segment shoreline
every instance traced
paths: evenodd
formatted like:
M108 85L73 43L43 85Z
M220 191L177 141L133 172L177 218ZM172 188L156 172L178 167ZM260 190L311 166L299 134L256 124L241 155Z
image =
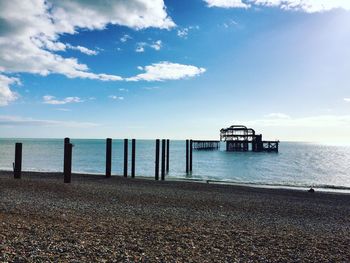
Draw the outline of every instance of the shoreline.
M171 177L166 177L165 181L172 182L186 182L197 183L210 184L225 185L247 187L253 188L270 189L282 189L294 191L300 191L302 192L307 191L312 187L310 186L303 186L283 184L269 184L265 183L245 182L240 182L225 180L215 180L195 178L189 178L173 177L169 176ZM350 187L342 186L335 186L331 185L327 186L317 186L312 186L315 191L325 193L335 193L346 194L350 195ZM48 175L63 176L63 172L51 171L47 172L43 171L22 171L22 174L39 175ZM94 173L76 172L72 172L72 176L91 176L104 177L104 173ZM148 176L138 176L131 180L139 179L144 180L155 181L154 177ZM0 169L0 174L4 173L9 175L13 174L13 171ZM112 174L112 177L123 177L123 175ZM131 179L129 175L127 179Z
M3 252L0 256L0 261L54 261L163 262L313 262L348 262L350 258L349 244L350 214L350 194L316 192L312 193L285 189L271 189L217 184L180 181L159 181L137 178L132 179L116 176L109 178L99 175L73 174L71 184L64 184L62 173L23 173L22 179L14 179L12 172L0 172L0 245Z

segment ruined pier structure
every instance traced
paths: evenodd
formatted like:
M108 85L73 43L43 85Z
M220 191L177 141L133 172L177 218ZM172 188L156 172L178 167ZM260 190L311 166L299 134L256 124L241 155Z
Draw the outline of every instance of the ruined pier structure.
M274 141L262 141L262 134L255 134L254 129L241 125L232 125L231 127L220 129L220 140L226 142L226 150L229 151L235 151L235 152L239 151L268 152L278 152L279 142L278 140Z

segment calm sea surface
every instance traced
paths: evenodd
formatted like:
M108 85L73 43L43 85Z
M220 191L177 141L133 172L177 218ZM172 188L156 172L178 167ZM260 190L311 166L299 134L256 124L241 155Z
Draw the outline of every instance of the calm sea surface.
M320 144L281 142L279 153L235 153L225 152L223 143L220 151L193 151L193 171L191 175L185 175L185 141L170 141L170 171L168 176L174 178L186 178L260 184L293 186L350 189L350 146L333 146ZM12 170L12 164L14 160L14 142L23 142L23 171L62 171L63 161L63 140L59 139L0 139L0 170ZM91 139L73 139L70 141L74 144L73 153L73 171L88 173L105 173L105 140ZM137 140L136 151L136 175L154 177L155 144L153 140ZM113 140L113 149L112 172L119 175L123 173L123 140ZM128 151L131 152L131 144Z

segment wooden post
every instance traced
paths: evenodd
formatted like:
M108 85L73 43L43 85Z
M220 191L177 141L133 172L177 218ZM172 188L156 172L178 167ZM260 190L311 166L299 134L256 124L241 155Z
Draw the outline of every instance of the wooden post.
M170 140L168 138L166 141L166 173L169 173L169 155L170 149L169 151L170 147L169 149L170 144Z
M156 143L155 156L155 180L159 180L159 152L160 140L158 139L156 139Z
M71 181L71 175L72 157L72 149L73 145L71 143L67 143L66 145L65 143L64 161L64 168L65 166L64 175L64 183L70 183Z
M112 161L112 140L111 138L107 138L106 141L106 169L105 176L107 177L111 177Z
M65 139L64 137L64 154L66 151L66 145L70 143L70 138L66 137ZM66 163L64 159L63 166L63 171L65 172L67 168L66 167L65 165Z
M164 180L165 178L165 158L166 148L165 150L166 144L166 140L164 139L162 139L162 148L161 163L161 180Z
M186 140L186 173L190 172L189 171L189 140Z
M132 139L132 155L131 159L132 157L131 168L131 177L134 178L135 178L135 165L136 149L136 140L134 139Z
M19 179L21 178L22 162L22 143L16 143L15 146L15 154L14 171L14 177L15 179Z
M128 173L128 139L124 139L124 177L127 177Z
M193 153L193 149L192 151L193 145L193 140L190 140L190 147L189 151L190 149L189 160L189 171L192 172L192 163L193 157L192 159Z

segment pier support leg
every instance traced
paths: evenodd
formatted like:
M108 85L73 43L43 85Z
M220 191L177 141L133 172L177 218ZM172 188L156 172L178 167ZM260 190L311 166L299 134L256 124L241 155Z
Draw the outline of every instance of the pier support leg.
M64 156L64 169L65 167L64 174L64 183L71 183L71 176L72 158L72 149L73 145L71 143L67 143L66 145L65 143Z
M124 139L124 174L123 172L125 178L126 176L127 178L128 172L128 139Z
M155 155L155 180L159 180L159 156L160 140L158 139L156 140Z
M15 154L14 171L14 177L15 179L19 179L21 178L22 164L22 143L16 143L15 146Z
M166 148L165 150L166 146L166 140L164 139L162 139L162 148L161 163L161 180L165 180L165 160Z
M131 162L131 177L134 178L135 178L135 165L136 149L136 140L134 139L132 139L132 154L131 159L132 157Z
M107 138L106 141L106 169L105 176L107 177L111 177L112 160L112 140L111 138Z
M170 145L170 141L168 138L166 141L166 172L168 175L169 171L169 154L170 150L169 149Z

